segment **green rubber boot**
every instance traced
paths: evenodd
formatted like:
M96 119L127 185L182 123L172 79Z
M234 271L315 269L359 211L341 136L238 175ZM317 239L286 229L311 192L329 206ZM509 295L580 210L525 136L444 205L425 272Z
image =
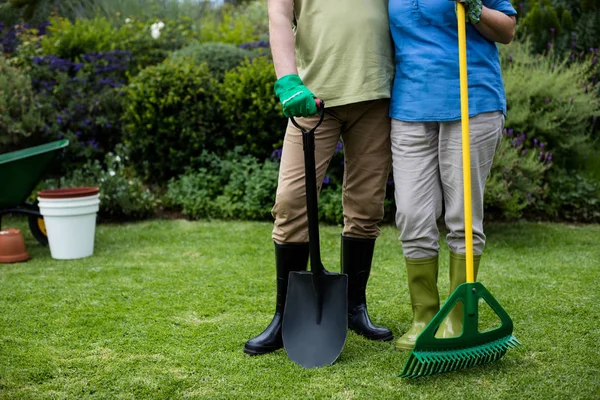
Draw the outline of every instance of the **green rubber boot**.
M462 334L463 326L462 320L463 318L463 306L462 302L458 302L446 317L440 326L435 336L437 338L448 338L460 336ZM449 293L452 294L459 285L466 282L466 255L450 252L449 267L450 288ZM474 279L476 280L480 262L481 255L474 255Z
M412 350L414 346L416 339L439 310L439 295L437 286L438 266L438 256L424 259L411 259L405 258L407 269L408 286L413 310L413 320L411 328L401 337L396 341L395 345L398 350Z

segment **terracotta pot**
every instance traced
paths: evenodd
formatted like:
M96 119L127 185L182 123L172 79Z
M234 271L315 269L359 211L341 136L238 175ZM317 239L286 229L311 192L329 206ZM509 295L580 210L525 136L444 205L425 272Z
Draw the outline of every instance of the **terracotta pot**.
M72 198L92 196L99 193L99 187L78 187L76 188L66 188L43 190L38 192L38 197L42 198L51 199Z
M0 230L0 263L8 263L27 261L30 257L26 250L24 239L20 230L11 228L12 229Z

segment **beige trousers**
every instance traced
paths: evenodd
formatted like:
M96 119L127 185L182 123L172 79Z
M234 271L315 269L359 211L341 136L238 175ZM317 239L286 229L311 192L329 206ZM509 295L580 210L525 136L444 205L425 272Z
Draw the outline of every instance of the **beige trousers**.
M396 224L400 232L404 256L413 259L427 258L437 256L439 249L439 233L436 221L442 215L442 201L445 207L445 224L449 231L446 238L449 249L454 253L465 254L464 209L463 175L462 170L462 134L460 121L444 122L406 122L393 119L391 135L396 208ZM471 149L471 165L474 254L482 254L486 238L483 231L484 204L483 199L485 182L490 171L495 152L500 142L505 118L501 112L482 113L470 119Z
M320 191L324 177L340 137L344 145L343 207L344 219L343 235L361 238L375 238L380 234L377 224L383 219L385 191L391 163L390 136L389 98L327 108L323 122L315 134L315 155L318 190ZM301 132L289 122L287 128L282 151L276 199L272 214L275 220L272 235L274 241L280 244L308 242L308 224L306 211L304 157ZM318 116L298 118L297 122L308 130L317 124Z

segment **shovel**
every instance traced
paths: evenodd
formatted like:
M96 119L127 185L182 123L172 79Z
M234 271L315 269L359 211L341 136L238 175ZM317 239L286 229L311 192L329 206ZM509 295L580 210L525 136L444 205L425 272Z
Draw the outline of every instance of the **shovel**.
M314 127L307 131L291 118L292 123L302 132L305 167L305 179L309 237L310 271L290 272L285 310L283 315L282 330L283 345L290 360L306 368L319 367L332 364L339 356L344 346L347 334L347 275L327 271L321 262L319 238L315 151L315 130L322 123L324 116L324 101L315 99L321 118Z

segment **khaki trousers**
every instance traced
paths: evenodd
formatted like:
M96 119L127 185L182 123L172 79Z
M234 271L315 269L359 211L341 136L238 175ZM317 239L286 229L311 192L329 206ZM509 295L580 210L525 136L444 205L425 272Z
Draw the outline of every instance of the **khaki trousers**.
M463 175L462 170L462 134L460 121L444 122L406 122L393 119L391 135L396 208L396 224L400 232L404 256L411 259L427 258L437 256L439 249L439 233L436 221L442 215L442 201L445 207L445 224L449 231L446 239L450 251L465 255L464 208ZM484 190L486 180L492 165L494 154L500 142L505 118L501 112L482 113L470 118L471 150L471 165L474 254L482 254L486 238L483 232Z
M315 149L316 172L319 191L337 144L341 137L344 145L343 209L344 217L343 235L351 237L366 238L375 238L380 234L377 224L383 219L385 191L391 163L390 136L389 98L327 108L323 122L315 133ZM308 225L306 209L304 158L301 132L290 123L287 128L282 151L276 199L272 214L275 220L272 235L274 241L280 244L308 242ZM298 118L297 122L308 130L318 122L318 116Z

